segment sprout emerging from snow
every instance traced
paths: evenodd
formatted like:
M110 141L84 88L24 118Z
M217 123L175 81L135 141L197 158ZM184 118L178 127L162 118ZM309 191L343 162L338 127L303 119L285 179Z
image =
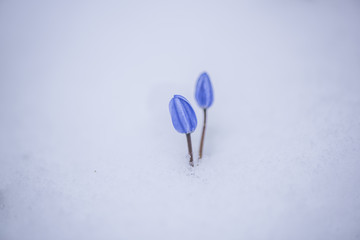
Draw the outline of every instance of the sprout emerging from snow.
M198 104L202 109L203 107L204 117L203 128L199 152L199 159L201 159L203 154L203 149L204 141L206 126L206 110L212 105L214 97L213 96L213 90L211 82L209 77L207 73L203 72L199 77L197 81L195 95Z
M174 96L170 101L169 105L169 109L171 116L173 125L176 130L180 133L186 134L188 146L188 149L190 157L190 165L194 167L191 139L191 133L196 129L197 123L197 119L194 111L187 99L182 96L178 95L174 95Z

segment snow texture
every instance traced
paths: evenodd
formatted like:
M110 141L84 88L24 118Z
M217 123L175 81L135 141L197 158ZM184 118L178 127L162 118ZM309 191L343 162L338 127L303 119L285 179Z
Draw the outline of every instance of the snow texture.
M341 240L360 239L360 2L356 0L332 1L310 0L234 1L39 1L1 0L0 7L0 240L145 239L214 239ZM202 71L208 71L214 87L215 102L208 112L208 121L204 150L205 158L193 170L188 166L186 138L174 130L168 109L169 102L174 94L181 94L191 102L201 124L203 111L197 106L194 96L196 80ZM199 151L200 127L192 134L194 151Z

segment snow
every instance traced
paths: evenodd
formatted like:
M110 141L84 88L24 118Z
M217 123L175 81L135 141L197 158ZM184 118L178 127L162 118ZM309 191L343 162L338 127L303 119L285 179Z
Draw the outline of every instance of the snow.
M282 1L86 1L0 1L0 240L35 239L189 239L360 239L360 73L360 5L358 1ZM201 123L202 116L194 98L196 79L203 70L209 72L214 88L214 104L208 111L208 121L203 160L193 170L188 166L186 138L174 130L168 109L168 102L175 93L185 96L193 106ZM194 152L198 152L201 130L201 124L192 136Z

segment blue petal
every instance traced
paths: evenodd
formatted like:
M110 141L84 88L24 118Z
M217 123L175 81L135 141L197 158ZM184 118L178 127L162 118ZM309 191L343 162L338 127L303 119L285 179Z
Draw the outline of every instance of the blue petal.
M186 99L182 96L178 95L174 95L169 104L169 108L172 120L173 125L176 130L181 133L189 133L193 132L196 128L197 124L197 119L194 111L187 99Z
M197 81L196 88L195 97L199 106L202 108L208 108L212 105L213 101L213 90L211 82L209 77L207 73L205 72L201 74Z

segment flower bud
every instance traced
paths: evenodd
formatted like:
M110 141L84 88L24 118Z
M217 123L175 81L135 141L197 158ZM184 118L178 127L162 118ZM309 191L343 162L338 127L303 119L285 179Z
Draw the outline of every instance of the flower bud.
M182 96L178 95L174 95L169 104L169 108L172 120L173 125L174 127L178 132L187 134L192 132L196 129L197 123L197 119L194 111L187 99L186 99Z
M210 79L207 73L205 72L199 76L199 77L197 81L195 95L195 97L199 106L204 109L208 108L212 105L213 101L213 90L212 85L210 81Z

